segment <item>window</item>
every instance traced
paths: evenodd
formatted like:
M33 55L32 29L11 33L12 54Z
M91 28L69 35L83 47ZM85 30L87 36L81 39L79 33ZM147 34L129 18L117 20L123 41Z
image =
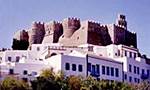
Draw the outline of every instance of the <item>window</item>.
M88 71L92 72L91 71L91 63L88 63Z
M136 58L136 53L134 53L134 58Z
M11 61L11 57L8 57L8 61L12 62Z
M129 63L129 72L132 72L132 67Z
M68 63L65 64L65 69L68 70L70 70L70 64Z
M129 55L131 59L132 57L132 52L129 52Z
M147 74L149 77L149 70L147 70Z
M137 74L141 73L140 72L139 67L137 67Z
M27 75L28 73L27 69L26 71L25 69L23 72L24 75Z
M136 66L134 66L134 72L136 75Z
M136 83L137 82L137 78L134 78L134 82Z
M95 74L95 65L92 65L92 73Z
M76 71L76 64L72 64L72 70L75 71Z
M119 70L120 69L116 68L115 67L116 77L119 77Z
M129 82L132 82L132 77L130 75L129 80Z
M37 51L40 51L40 49L41 48L37 47Z
M111 67L111 76L114 76L114 69L115 68Z
M120 56L120 50L118 50L118 56Z
M79 72L83 72L81 71L83 70L82 65L80 65L78 66Z
M16 62L19 62L20 57L18 55L16 58Z
M145 72L144 68L143 70L142 68L142 74L146 73Z
M110 74L109 67L106 67L107 73L108 76Z
M140 83L140 79L137 79L137 82Z
M115 68L115 76L118 77L119 77L119 69L117 68Z
M102 66L102 74L105 74L105 66Z
M127 80L127 74L124 74L124 79Z
M125 56L127 56L127 51L125 51Z
M9 74L14 74L14 70L13 69L9 69Z
M100 68L98 64L96 66L96 73L100 73Z

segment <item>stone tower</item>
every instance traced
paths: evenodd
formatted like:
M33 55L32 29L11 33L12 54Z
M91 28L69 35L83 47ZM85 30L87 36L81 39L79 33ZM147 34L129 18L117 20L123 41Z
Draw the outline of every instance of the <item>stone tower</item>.
M127 23L125 15L119 14L118 13L118 18L116 20L116 25L117 25L125 29L127 29Z
M55 21L51 21L53 22L45 23L45 35L42 43L57 43L59 39L59 38L63 33L63 28L61 23Z
M70 38L76 30L80 28L80 20L76 18L67 18L65 19L64 19L62 23L63 27L63 34L64 38Z
M15 50L26 50L28 48L29 44L28 39L29 39L28 32L24 30L23 30L16 32L13 38L12 49Z
M38 22L33 22L31 28L28 32L29 36L29 42L30 46L32 44L38 44L42 43L43 37L44 39L45 32L44 23Z

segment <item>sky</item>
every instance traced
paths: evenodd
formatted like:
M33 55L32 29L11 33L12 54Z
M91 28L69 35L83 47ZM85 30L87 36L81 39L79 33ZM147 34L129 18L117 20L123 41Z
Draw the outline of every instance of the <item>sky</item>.
M128 23L128 27L129 31L132 31L137 33L137 39L139 51L150 56L150 4L150 0L0 0L0 48L4 47L7 48L11 48L14 33L19 30L30 28L31 25L33 21L49 22L52 20L61 21L65 18L70 17L76 17L81 19L79 20L92 20L97 21L104 24L108 24L115 23L118 14L122 14L126 15L126 18Z

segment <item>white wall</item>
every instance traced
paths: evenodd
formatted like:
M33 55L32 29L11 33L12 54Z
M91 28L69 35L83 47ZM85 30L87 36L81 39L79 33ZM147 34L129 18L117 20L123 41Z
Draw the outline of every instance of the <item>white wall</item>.
M122 64L112 60L112 59L97 58L94 57L89 57L88 60L88 62L92 64L92 65L96 65L96 64L100 65L100 79L106 79L111 80L122 81L123 80L122 75L122 71L123 69ZM114 76L111 76L111 69L110 71L109 69L110 75L106 75L106 69L107 65L109 68L113 67L114 69L117 68L119 69L119 77L117 77L116 78L115 73L114 71ZM105 66L105 75L102 74L102 66Z
M84 57L78 57L74 56L62 55L62 62L61 60L62 65L61 63L62 67L61 65L62 71L64 71L65 75L69 76L70 75L81 76L86 77L86 72L87 68L85 67L87 67L86 62L86 58ZM65 70L65 64L68 63L70 64L70 70ZM76 71L73 71L72 68L72 64L76 64ZM79 72L78 67L78 65L82 65L82 72Z

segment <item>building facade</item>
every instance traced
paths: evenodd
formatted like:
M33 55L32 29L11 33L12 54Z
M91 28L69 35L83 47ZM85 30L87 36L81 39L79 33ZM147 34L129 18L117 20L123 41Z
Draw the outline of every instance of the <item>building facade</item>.
M97 79L112 80L124 82L135 83L139 83L145 80L150 82L150 59L140 53L137 47L137 39L136 33L131 33L133 32L128 31L126 17L123 15L119 15L116 24L108 24L106 25L91 21L81 21L77 18L70 18L64 19L62 23L54 21L49 23L34 22L32 26L28 31L23 31L29 33L24 34L20 34L16 33L14 38L18 40L28 40L29 45L27 50L8 50L0 52L0 72L1 79L8 75L15 75L20 78L34 79L35 77L39 76L42 70L48 68L53 68L54 72L56 73L62 70L66 76L74 75L79 76L87 77L88 76L92 76ZM28 34L28 39L26 34ZM17 46L20 47L22 46Z

